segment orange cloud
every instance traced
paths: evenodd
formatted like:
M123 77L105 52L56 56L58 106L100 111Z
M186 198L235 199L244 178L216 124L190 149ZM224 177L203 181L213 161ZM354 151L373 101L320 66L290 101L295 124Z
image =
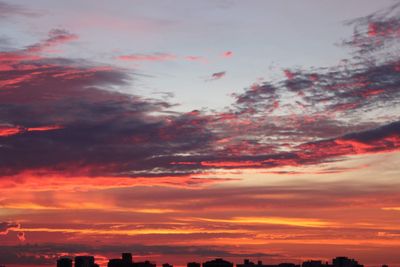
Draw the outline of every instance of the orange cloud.
M27 128L27 131L31 131L29 132L36 131L49 131L61 129L65 128L63 126L55 125L48 125L50 126L45 126L31 127Z
M151 177L107 177L71 176L66 176L61 173L47 170L38 170L36 171L26 171L12 177L12 179L0 179L0 189L17 190L37 191L56 190L58 189L74 191L78 191L90 189L102 189L119 188L141 186L160 186L175 187L194 188L216 183L232 181L237 179L221 178L203 178L200 176L173 176Z
M234 218L226 219L200 218L193 218L193 220L198 220L208 222L229 223L245 225L248 224L260 224L283 225L299 227L324 228L337 226L337 223L323 221L315 219L301 218L294 218L272 217L232 217Z
M0 125L0 137L5 137L23 133L25 132L44 131L49 131L61 129L63 128L63 126L55 125L40 126L36 127L31 127L27 128L20 126L14 126Z
M170 228L153 228L131 229L101 229L79 228L74 229L72 228L21 228L22 231L27 232L37 232L60 233L87 234L88 235L125 235L129 236L144 235L175 235L198 234L219 234L240 233L244 232L241 230L235 230L223 229L217 230L202 228L188 228L182 228L178 229Z

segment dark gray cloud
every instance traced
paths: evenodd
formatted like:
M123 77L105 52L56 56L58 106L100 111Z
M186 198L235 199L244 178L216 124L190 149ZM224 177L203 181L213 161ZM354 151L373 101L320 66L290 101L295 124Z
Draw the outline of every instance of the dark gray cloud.
M0 169L3 173L48 167L68 172L76 167L91 166L104 174L117 175L123 172L129 176L130 170L151 172L154 168L168 166L170 162L163 162L162 156L205 149L211 136L205 128L206 119L183 114L178 116L162 114L171 104L163 101L144 99L140 97L117 93L103 89L109 86L125 85L129 78L124 72L114 69L90 67L74 67L57 64L48 60L34 62L33 70L25 70L14 69L2 72L4 80L11 81L8 85L10 89L1 91L0 121L9 127L21 127L26 129L50 125L60 125L59 129L47 131L22 131L18 134L1 139ZM151 115L151 113L160 113L160 115ZM110 167L115 165L115 171ZM26 80L20 78L26 76Z
M223 78L226 74L226 72L224 71L220 71L222 72L217 72L212 74L210 80L217 80Z
M235 95L235 102L224 112L205 112L195 111L184 113L170 112L172 105L167 99L162 100L143 98L137 95L120 94L114 90L132 83L132 77L123 70L109 66L100 66L86 61L57 58L42 58L39 52L48 47L74 39L78 36L61 29L51 31L43 41L20 50L0 52L0 61L2 65L0 83L3 89L0 93L0 174L4 176L30 171L54 171L69 175L108 176L177 176L203 172L217 168L266 168L289 165L315 164L337 160L343 156L362 153L375 153L399 149L399 117L396 111L400 108L400 58L387 56L378 59L354 58L343 66L305 70L301 69L288 69L284 71L286 77L280 80L251 85L243 93ZM356 25L367 25L373 20L391 21L390 13L358 20ZM374 120L374 113L382 107L389 107L386 119ZM224 77L225 72L214 73L214 78ZM370 140L364 140L367 135L375 136ZM380 38L393 38L384 34Z

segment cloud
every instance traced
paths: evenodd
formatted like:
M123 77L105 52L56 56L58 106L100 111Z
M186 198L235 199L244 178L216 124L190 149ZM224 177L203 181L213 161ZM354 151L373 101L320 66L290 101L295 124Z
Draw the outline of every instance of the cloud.
M132 171L132 175L128 176L107 175L108 167L94 166L66 166L62 169L57 169L51 168L32 171L19 172L19 174L12 176L8 175L6 179L0 179L0 188L10 190L19 191L44 191L51 190L82 191L92 189L106 189L136 187L148 187L157 186L191 188L195 189L204 187L211 184L238 180L231 178L215 178L190 175L190 169L182 173L174 173L172 169L169 177L161 172L157 177L157 174L152 174L151 171L145 170L141 173L142 177ZM99 171L95 171L98 167Z
M165 53L155 53L151 54L138 54L122 55L117 57L118 60L126 61L145 62L145 61L150 62L172 61L177 60L182 58L186 61L195 62L201 62L206 63L208 62L207 58L206 58L202 56L196 56L190 55L182 57L177 56L177 55Z
M2 221L4 222L0 222L0 237L1 239L1 235L6 235L11 231L19 231L17 234L17 237L19 241L26 241L25 233L22 231L21 230L20 232L21 226L18 222Z
M2 125L0 125L0 137L5 137L13 135L20 134L25 132L42 131L48 131L57 130L63 128L62 126L56 125L49 125L36 127L26 128L18 126Z
M49 32L48 36L49 35L47 39L46 39L40 43L33 45L27 47L26 52L29 53L37 53L42 52L46 49L49 48L68 42L78 39L78 36L75 34L73 34L64 29L53 29Z
M0 19L8 17L17 15L20 16L25 16L29 17L33 16L37 16L38 14L19 5L11 4L1 1L0 2Z
M32 46L26 50L3 52L1 61L8 67L2 69L0 83L2 83L0 116L2 123L1 131L2 141L0 157L5 160L0 168L3 175L31 170L47 169L48 171L85 170L84 175L134 176L163 176L175 173L181 175L163 156L205 149L212 135L206 127L208 119L188 114L169 115L167 109L173 105L164 101L153 99L143 99L138 96L114 92L107 88L126 85L131 77L121 69L105 66L97 66L77 60L56 59L31 56L27 51L40 51L42 47L70 39L70 34L58 31L42 44ZM32 114L29 118L22 114ZM23 147L24 152L18 150Z
M346 25L354 26L354 32L352 38L343 42L344 45L353 48L356 54L360 56L370 56L370 55L384 49L391 50L390 46L395 47L398 43L400 35L400 21L399 17L400 11L400 4L396 3L388 8L373 13L367 16L354 19L346 22Z
M327 222L311 218L312 219L306 218L296 218L290 217L292 218L272 217L232 217L234 218L222 219L199 218L195 218L195 220L210 222L216 222L236 224L250 224L283 225L299 227L324 228L329 228L335 226L335 224L331 222Z
M44 67L44 62L38 62L43 59L46 61L41 54L47 51L46 50L62 44L68 42L78 39L78 36L62 29L54 29L49 32L49 36L42 41L19 50L0 52L0 72L6 73L8 74L4 78L0 79L0 85L3 90L13 86L14 84L34 79L36 74L35 69L40 69L36 63Z
M330 254L337 245L342 248L359 247L360 242L387 249L398 246L398 240L393 240L392 234L396 234L396 221L392 212L398 211L382 210L382 207L395 207L399 203L398 188L399 184L380 185L376 181L368 186L355 181L344 186L342 181L328 182L302 179L302 183L262 186L227 187L223 186L205 188L198 190L180 187L136 187L107 190L89 190L82 192L56 191L26 192L18 197L9 191L2 195L8 200L1 200L2 208L7 211L14 205L13 211L16 216L29 219L21 230L29 234L30 244L15 246L4 243L0 250L18 252L20 262L31 254L42 255L53 260L60 256L73 256L79 253L95 255L98 259L119 257L121 252L133 252L137 259L144 258L159 261L171 261L175 264L182 264L189 260L217 256L241 258L247 255L254 257L281 259L288 256L278 254L284 248L291 255L308 244L329 244ZM158 213L145 212L140 210L158 208ZM7 253L2 257L10 257L15 253ZM47 244L62 240L62 244ZM336 216L339 209L341 216ZM124 242L121 246L121 237Z
M178 57L175 55L164 53L156 53L152 54L138 54L122 55L117 57L117 59L124 61L135 61L139 62L148 61L169 61L176 60Z
M223 111L170 112L173 105L167 99L159 100L121 93L115 89L131 84L132 76L122 69L111 66L103 66L86 61L45 57L39 54L50 47L77 39L76 35L60 29L55 29L43 41L20 50L0 52L0 105L0 139L0 176L28 174L35 178L38 173L83 177L138 178L154 178L155 183L163 178L174 179L184 185L195 184L192 176L220 169L268 168L282 166L297 166L322 163L342 159L349 155L354 155L389 152L399 150L398 135L398 120L400 75L398 75L400 62L398 57L382 57L373 64L363 58L354 58L344 65L309 69L293 68L284 70L285 77L279 80L255 83L234 96L234 103ZM147 55L141 54L126 55L126 60L142 61L175 60L175 55L156 53ZM211 74L210 81L224 78L226 71ZM373 115L384 110L387 114L378 119ZM364 136L372 135L376 138L365 142Z
M185 60L195 62L201 62L206 63L208 62L207 58L200 56L185 56L185 58L184 56Z
M0 128L0 137L1 137L9 136L17 134L21 132L21 129L18 127L16 127L8 125L1 125Z
M17 236L19 240L23 242L26 241L26 237L24 232L18 232Z
M233 52L231 51L225 51L222 55L223 57L228 58L229 58L233 56Z
M114 257L123 251L132 251L152 259L173 259L182 254L199 257L264 257L270 259L282 258L280 250L292 254L312 255L323 243L329 255L349 248L355 251L377 249L394 252L399 243L395 217L399 206L398 183L382 186L386 181L374 179L370 186L358 181L333 182L329 179L353 178L351 171L370 167L364 163L353 167L342 164L352 156L369 155L381 160L393 155L375 155L400 151L399 92L400 57L393 53L397 36L388 29L397 25L395 20L384 15L357 21L357 27L364 30L361 40L369 50L358 51L354 42L355 53L345 63L327 68L285 68L281 78L264 82L257 81L233 96L233 103L222 111L196 110L188 112L175 112L170 97L148 98L121 92L135 79L135 75L117 67L76 59L45 57L46 50L76 39L76 35L65 30L53 30L42 41L18 50L0 52L0 174L1 208L13 216L13 221L24 222L23 227L3 217L0 229L4 243L1 247L0 263L9 264L54 265L55 258L83 253L95 254L98 259ZM209 186L233 181L248 175L253 179L269 179L264 186ZM130 61L175 60L174 55L156 54L134 54ZM298 180L278 186L282 174L289 174ZM6 245L25 240L26 232L31 244ZM226 72L213 74L212 79L223 78ZM57 240L66 244L45 244ZM383 46L375 42L376 38L384 42ZM11 231L18 236L5 235ZM365 178L374 178L375 172ZM366 157L353 157L364 161Z
M218 80L222 78L226 75L226 72L224 71L220 72L217 72L212 74L210 80Z
M324 140L300 145L299 148L303 151L298 154L300 158L308 160L313 158L316 159L320 158L322 160L329 157L335 157L344 155L361 154L385 152L394 151L400 149L400 121L398 121L378 128L361 132L348 134L339 138L328 140Z
M14 231L19 229L20 228L20 224L13 222L0 222L0 235L7 235L10 230Z

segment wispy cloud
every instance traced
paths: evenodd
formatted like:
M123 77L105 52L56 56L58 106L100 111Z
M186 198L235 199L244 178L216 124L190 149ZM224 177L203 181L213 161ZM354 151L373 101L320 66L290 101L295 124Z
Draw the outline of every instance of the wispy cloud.
M0 1L0 19L12 16L28 16L26 17L38 16L39 14L29 9L25 8L22 6L14 4L12 4L2 1Z
M136 54L122 55L117 57L117 59L125 61L139 61L137 62L146 61L169 61L176 60L178 57L176 55L164 53L156 53L152 54Z
M222 72L217 72L212 74L209 80L218 80L224 77L225 77L226 73L225 71L220 71Z
M227 51L223 52L222 56L226 58L229 58L233 56L233 52L231 51Z
M12 230L20 229L20 224L13 222L0 222L0 235L4 235L8 234L9 231Z

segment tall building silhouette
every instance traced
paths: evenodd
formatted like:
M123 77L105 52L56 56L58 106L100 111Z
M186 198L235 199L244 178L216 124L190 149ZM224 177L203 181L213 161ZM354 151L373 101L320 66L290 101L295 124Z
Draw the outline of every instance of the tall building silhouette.
M132 254L130 253L122 253L122 257L123 265L126 266L131 266L131 265L133 261Z
M107 265L109 267L132 267L133 262L132 259L132 254L130 253L122 253L122 258L112 259L110 259Z
M93 256L76 256L75 259L75 267L95 267L95 260Z
M63 257L64 258L59 258L57 261L57 267L72 267L72 260L71 258Z

